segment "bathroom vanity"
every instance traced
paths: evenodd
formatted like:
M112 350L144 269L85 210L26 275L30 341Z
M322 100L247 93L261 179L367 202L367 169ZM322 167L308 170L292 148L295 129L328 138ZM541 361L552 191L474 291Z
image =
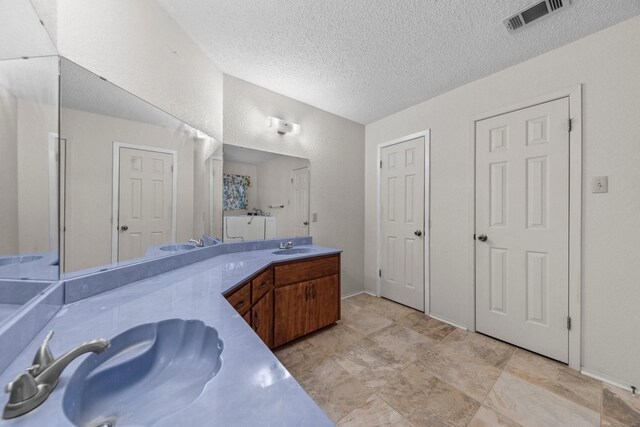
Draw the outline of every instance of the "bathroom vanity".
M242 283L225 294L226 298L269 348L275 348L320 329L333 324L340 319L340 255L329 255L300 260L277 263L260 272L252 279Z
M118 269L94 274L91 283L102 292L78 299L89 278L78 278L57 284L57 289L65 290L66 303L23 350L0 376L0 382L5 385L31 365L34 355L50 329L56 333L49 345L55 358L86 341L98 338L111 339L112 343L133 341L125 337L138 329L160 331L163 325L178 325L193 321L202 322L194 331L213 327L221 343L217 346L220 358L212 358L214 371L208 370L211 379L197 387L203 392L184 397L151 392L146 376L153 375L154 369L140 373L141 380L133 383L117 382L103 402L101 395L81 393L86 378L98 379L88 371L97 356L87 355L70 364L61 376L60 383L45 402L31 412L14 419L0 421L0 426L54 425L58 426L95 425L105 421L127 421L156 426L206 425L215 419L216 425L260 425L264 419L278 419L278 425L288 426L311 425L327 426L334 425L287 371L268 348L277 346L336 321L339 317L340 250L299 243L292 249L278 250L278 241L259 243L229 244L197 249L163 259L163 263L204 253L218 253L201 261L169 270L132 283L109 289L96 285L102 276L109 285L118 281ZM163 347L154 344L163 334L146 332L151 336L149 344L130 350L125 347L120 357L120 364L104 364L117 373L128 369L129 360L135 360L137 352L163 352ZM180 390L173 380L184 385L185 375L165 375L157 390ZM113 405L111 399L117 396L135 396L145 409L141 412L138 405ZM136 271L150 271L153 261L146 261L136 266L123 267L122 276L135 276ZM180 348L203 348L188 343L198 336L185 330L179 336ZM188 353L178 359L194 361ZM204 371L209 358L198 357L205 364ZM234 407L243 407L241 411L228 410Z

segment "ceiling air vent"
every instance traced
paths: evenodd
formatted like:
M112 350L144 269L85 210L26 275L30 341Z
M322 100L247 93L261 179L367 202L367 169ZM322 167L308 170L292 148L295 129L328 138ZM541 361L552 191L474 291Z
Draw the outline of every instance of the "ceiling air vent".
M571 4L571 0L543 0L529 6L518 12L518 13L503 20L503 22L510 32L514 32L536 20L550 14L558 11Z

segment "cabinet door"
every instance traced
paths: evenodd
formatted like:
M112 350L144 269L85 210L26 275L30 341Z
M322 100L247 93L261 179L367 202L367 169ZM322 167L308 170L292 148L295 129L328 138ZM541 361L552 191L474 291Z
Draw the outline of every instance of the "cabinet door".
M273 348L273 291L270 291L261 298L252 308L252 327L256 333L269 348Z
M306 334L308 329L308 312L310 293L309 286L309 282L305 282L282 287L275 290L275 306L274 347L277 347Z
M340 284L338 274L310 281L309 323L307 332L311 332L334 323L339 320L340 312Z

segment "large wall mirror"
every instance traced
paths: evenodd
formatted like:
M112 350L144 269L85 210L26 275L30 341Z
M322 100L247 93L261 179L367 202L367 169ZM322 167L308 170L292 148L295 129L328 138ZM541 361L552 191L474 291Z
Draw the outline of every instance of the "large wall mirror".
M225 144L223 148L222 179L222 208L224 215L222 234L224 242L237 242L309 236L309 191L310 161L306 159Z
M0 324L11 318L25 304L59 278L58 233L58 103L58 60L56 48L41 23L31 3L27 0L0 0Z
M222 219L210 211L213 204L204 195L211 184L206 176L209 160L220 147L220 143L168 114L76 64L63 58L61 62L61 80L60 141L62 154L60 158L63 231L61 235L61 269L66 277L171 254L178 251L195 249L195 245L187 243L192 239L199 240L204 233L211 230L211 224Z

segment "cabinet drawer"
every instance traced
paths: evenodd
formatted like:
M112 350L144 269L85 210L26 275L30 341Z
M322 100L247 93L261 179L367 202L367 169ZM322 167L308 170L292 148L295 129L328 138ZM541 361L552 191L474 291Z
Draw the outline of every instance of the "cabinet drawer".
M252 281L252 304L254 304L264 295L268 292L273 288L273 269L269 268L254 279Z
M243 316L251 307L251 288L250 283L247 283L238 290L231 295L226 298L232 306Z
M283 265L278 265L274 266L275 284L276 287L297 283L314 279L338 274L340 269L339 254L333 256L325 257L295 262Z

